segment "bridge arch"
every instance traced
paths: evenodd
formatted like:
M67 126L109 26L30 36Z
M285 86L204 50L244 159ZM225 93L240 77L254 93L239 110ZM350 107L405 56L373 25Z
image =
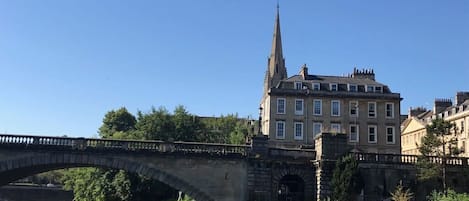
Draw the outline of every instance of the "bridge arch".
M300 189L303 193L299 196L303 200L313 200L315 197L315 191L314 187L316 186L316 179L314 171L306 166L300 166L302 165L295 166L293 165L288 167L284 166L274 167L273 169L272 186L272 197L274 201L279 201L279 198L282 197L280 192L284 187L286 179L293 179L297 181Z
M214 199L206 193L196 187L191 185L183 179L177 176L167 172L149 163L143 163L119 157L112 157L100 154L93 155L81 153L42 153L38 154L30 155L4 161L0 161L0 178L5 178L0 181L0 185L4 185L13 181L32 175L43 172L59 169L77 167L100 167L124 170L132 173L136 173L159 181L168 185L174 188L182 191L197 200L204 201L213 201Z

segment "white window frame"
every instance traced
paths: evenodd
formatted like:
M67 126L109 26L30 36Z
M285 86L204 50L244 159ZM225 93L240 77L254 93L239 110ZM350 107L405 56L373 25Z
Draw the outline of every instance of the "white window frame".
M330 83L330 91L338 91L339 89L338 88L338 84L336 83ZM335 90L333 90L333 89L335 85Z
M359 106L358 101L350 101L349 104L349 113L350 117L358 117L359 115ZM355 114L352 114L352 109L355 109Z
M295 88L296 90L300 90L303 89L303 85L302 82L295 82Z
M359 142L359 125L357 124L350 124L349 129L349 141L352 142ZM355 130L356 140L353 140L352 137L352 127L355 127Z
M382 93L383 91L383 86L375 86L374 88L374 92L378 93ZM378 89L379 87L379 91Z
M322 99L314 99L313 102L313 115L320 116L322 115ZM319 113L316 113L316 101L320 102L319 103Z
M322 123L320 122L313 122L313 136L315 137L322 132ZM314 133L318 130L316 130L316 126L319 126L319 129L317 133Z
M372 85L366 85L366 89L365 87L366 92L371 93L375 92L375 87ZM369 89L371 86L371 90Z
M277 98L277 114L286 114L286 99L284 98ZM283 101L283 112L280 111L280 106L279 108L280 104L279 105L280 101Z
M394 126L386 126L386 144L395 144L395 130L396 130ZM390 141L392 142L388 141L388 138L390 134L392 135L392 141ZM389 133L388 130L388 129L392 129L392 133Z
M331 116L340 116L340 100L331 100ZM338 107L337 110L338 108L337 114L334 114L334 103L337 103Z
M386 118L393 119L394 117L394 103L390 102L386 102L388 103L385 103L385 112ZM388 105L391 105L391 109L390 113L391 111L391 116L388 116Z
M313 90L316 91L320 91L321 90L321 86L320 83L313 83Z
M354 84L348 84L348 91L350 92L358 92L358 85ZM355 88L355 90L353 91L351 89L352 86L356 87Z
M336 133L341 133L341 124L339 123L331 123L331 132Z
M276 121L276 139L285 139L285 135L286 131L285 133L286 126L285 121ZM279 131L279 125L282 125L283 129L282 127L282 131L280 134Z
M295 107L294 105L295 109L295 115L303 115L304 113L304 100L302 99L295 99ZM300 101L301 101L301 110L298 110L297 106L297 102Z
M378 137L377 132L377 126L375 125L368 125L368 131L367 129L368 134L368 138L367 139L368 143L371 143L376 144L378 140L377 137ZM374 141L370 141L370 136L373 135L374 135ZM370 128L374 128L374 133L370 133Z
M303 122L294 122L294 139L297 140L302 140L304 139L303 135L304 131L304 127ZM298 137L297 133L298 135L297 130L299 126L301 130L300 129L300 134Z
M377 103L375 102L368 102L368 118L376 118L377 116ZM370 105L375 105L373 106L374 110L375 111L371 111L370 109ZM373 114L373 116L369 115L372 114ZM374 113L371 113L372 112Z

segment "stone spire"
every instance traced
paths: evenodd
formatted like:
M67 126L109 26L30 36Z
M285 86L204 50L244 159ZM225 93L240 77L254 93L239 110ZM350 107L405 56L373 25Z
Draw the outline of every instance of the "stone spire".
M274 28L274 32L273 37L271 53L268 60L268 66L264 83L264 92L267 93L270 88L274 87L283 79L287 78L287 74L286 70L284 56L283 58L282 45L280 27L279 7L277 3L277 10Z

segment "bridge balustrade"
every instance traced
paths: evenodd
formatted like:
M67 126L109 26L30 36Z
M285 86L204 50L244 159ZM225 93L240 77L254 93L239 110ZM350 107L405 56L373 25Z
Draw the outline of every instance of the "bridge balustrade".
M364 153L353 153L357 161L364 163L377 163L400 164L416 164L421 156L415 155L410 155L390 154L386 154ZM446 157L446 165L457 166L468 166L468 162L469 158L455 157ZM443 160L441 157L433 156L427 156L426 158L429 162L433 163L442 164Z
M171 153L198 154L235 155L246 156L250 146L242 145L219 144L211 143L183 142L150 141L130 140L97 139L85 138L52 137L19 135L18 135L0 135L0 146L12 146L19 147L38 148L49 147L64 148L76 150L110 150L133 151L143 151L150 152Z

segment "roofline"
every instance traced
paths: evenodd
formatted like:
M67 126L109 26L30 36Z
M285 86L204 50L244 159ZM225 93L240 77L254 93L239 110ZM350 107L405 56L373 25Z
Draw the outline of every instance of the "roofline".
M282 96L280 95L288 96L292 96L299 97L297 96L310 97L321 97L344 98L363 98L370 99L389 100L389 99L402 101L404 99L401 98L399 93L374 93L346 92L336 91L332 92L318 91L314 91L306 89L301 90L295 89L283 89L271 88L267 95L271 95L269 96L275 95Z

